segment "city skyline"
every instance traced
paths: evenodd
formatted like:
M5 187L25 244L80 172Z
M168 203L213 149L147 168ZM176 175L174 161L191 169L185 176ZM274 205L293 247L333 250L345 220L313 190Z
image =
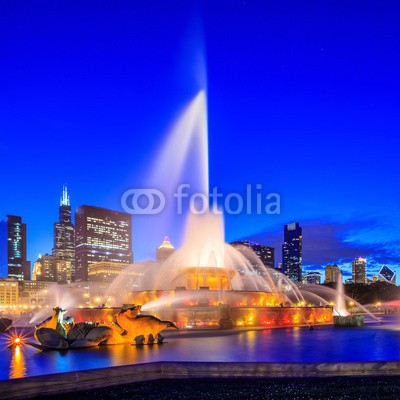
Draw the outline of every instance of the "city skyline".
M355 249L354 257L343 262L343 258L336 258L323 264L302 263L303 269L299 276L306 277L307 273L312 272L317 272L321 274L321 277L325 277L325 269L327 265L333 264L337 264L342 272L344 280L352 278L352 263L359 257L361 252ZM251 238L242 238L244 244L249 239L251 245L258 247L269 247L276 253L275 264L276 269L279 264L283 264L283 258L279 257L280 251L278 251L284 247L285 237L282 233L282 227L286 229L286 225L293 225L298 223L291 223L279 227L282 238L279 238L279 232L263 232L263 236L271 241L269 243L258 236ZM78 210L79 206L74 209L71 205L66 183L62 187L62 194L59 206L59 217L60 221L64 218L67 224L74 226L71 215L75 214L74 210ZM378 263L373 259L366 257L367 261L366 276L370 279L374 276L378 276L381 270L386 264ZM51 250L48 248L39 250L37 257L30 258L32 266L31 273L32 275L34 262L39 259L43 255L51 254ZM153 255L146 260L156 260L157 256L157 251L155 250ZM86 207L100 209L104 209L104 207L94 206L85 206ZM55 236L58 231L54 231L53 235L50 240L56 240ZM27 246L29 250L29 236L27 236ZM135 256L135 246L133 245L133 258ZM135 216L133 216L132 226L135 224ZM300 235L302 235L302 227L300 222ZM106 209L106 211L117 212L116 210ZM135 238L133 234L132 239L133 244L135 243ZM55 226L60 223L54 223ZM397 281L397 273L395 277ZM141 259L140 262L146 259ZM306 251L308 246L306 244ZM330 251L334 249L327 249Z
M400 224L400 189L397 184L398 102L400 58L398 22L390 5L363 5L363 18L355 18L361 12L355 4L321 5L315 8L302 7L294 1L291 8L279 3L260 8L255 2L232 2L230 6L201 2L197 8L172 2L155 12L151 4L128 4L123 10L117 5L79 5L79 14L74 7L67 7L61 12L50 5L39 10L31 6L22 14L15 3L4 7L0 34L5 38L0 66L4 84L0 99L2 118L0 142L0 167L2 171L0 215L21 215L28 228L28 259L33 262L43 249L51 251L51 230L58 213L54 206L63 182L68 182L74 206L90 204L121 211L120 198L127 189L146 185L159 149L167 139L169 128L181 111L200 89L206 89L208 105L210 187L219 186L224 193L244 192L247 184L262 184L266 191L279 193L282 200L281 215L225 215L227 242L252 238L275 248L279 259L282 225L298 220L304 229L303 272L315 271L317 266L338 262L348 278L353 259L360 256L368 258L368 268L376 273L383 264L398 271ZM134 231L137 260L151 258L161 238L149 236L149 220L135 218ZM182 239L171 224L171 231L163 232L179 247ZM221 13L227 20L221 29Z

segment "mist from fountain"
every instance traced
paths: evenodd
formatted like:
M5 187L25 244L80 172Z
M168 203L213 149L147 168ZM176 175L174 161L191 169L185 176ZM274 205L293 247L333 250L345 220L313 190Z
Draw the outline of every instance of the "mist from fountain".
M43 307L34 313L33 317L29 320L29 324L31 324L42 321L44 319L49 315L49 304L56 305L64 309L72 308L77 306L77 300L76 296L73 292L72 288L64 285L62 286L55 283L47 287L47 292L45 295L47 298L47 306Z
M224 242L224 228L222 215L208 213L204 215L189 214L182 247L178 249L163 262L153 262L139 263L127 268L125 274L116 278L107 291L104 296L105 301L111 298L117 303L127 301L130 292L153 291L168 291L187 286L188 274L196 276L200 281L205 273L209 273L213 276L220 274L221 278L227 278L219 289L218 299L224 301L224 290L266 292L278 295L288 291L296 297L297 303L304 300L294 284L283 275L266 267L254 253L246 247L238 249ZM156 300L149 305L143 304L143 310L151 308L157 308L166 303L171 303L171 297L165 296ZM205 292L200 291L191 295L195 300L208 295ZM192 283L197 291L202 286L201 282ZM286 296L287 301L292 305L292 301ZM180 302L178 297L174 302Z
M344 303L341 304L348 302L348 303L352 302L355 308L357 308L367 315L373 320L379 323L381 320L373 314L364 306L349 296L344 294L344 290L341 294L340 300L339 301L338 290L327 286L313 284L311 285L307 285L307 289L301 289L300 292L310 292L315 294L326 300L333 307L334 311L334 315L341 316L345 316L350 315L346 308L344 309L342 304L339 309L337 301Z

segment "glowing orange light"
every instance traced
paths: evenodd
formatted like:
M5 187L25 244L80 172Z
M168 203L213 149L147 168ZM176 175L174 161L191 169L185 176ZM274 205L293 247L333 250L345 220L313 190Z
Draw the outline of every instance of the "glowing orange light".
M8 347L18 347L23 344L24 337L20 335L16 334L11 334L13 335L8 336Z

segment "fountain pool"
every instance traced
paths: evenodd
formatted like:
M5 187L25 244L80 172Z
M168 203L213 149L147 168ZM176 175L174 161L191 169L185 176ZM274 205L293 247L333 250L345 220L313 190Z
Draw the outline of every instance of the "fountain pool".
M290 362L313 363L328 362L333 363L379 361L390 361L400 359L400 317L384 317L385 325L374 323L368 324L363 328L346 329L329 326L320 326L311 331L303 327L296 327L277 329L250 330L238 329L226 331L170 331L165 333L167 344L156 346L134 346L128 345L106 346L63 352L48 351L42 352L28 346L23 345L10 349L3 346L0 359L0 380L24 377L136 364L150 363L162 361L197 362L241 362L245 363L258 362L271 362L286 363Z

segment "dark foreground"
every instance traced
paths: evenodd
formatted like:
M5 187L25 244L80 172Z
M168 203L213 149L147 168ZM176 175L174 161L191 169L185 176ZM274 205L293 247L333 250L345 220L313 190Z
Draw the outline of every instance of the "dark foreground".
M98 400L111 399L182 400L193 399L227 399L232 400L241 399L245 400L268 399L385 399L400 399L400 377L393 376L391 377L344 377L322 378L267 378L203 379L165 379L110 387L106 388L46 397L42 398L49 400L81 400L94 399Z

